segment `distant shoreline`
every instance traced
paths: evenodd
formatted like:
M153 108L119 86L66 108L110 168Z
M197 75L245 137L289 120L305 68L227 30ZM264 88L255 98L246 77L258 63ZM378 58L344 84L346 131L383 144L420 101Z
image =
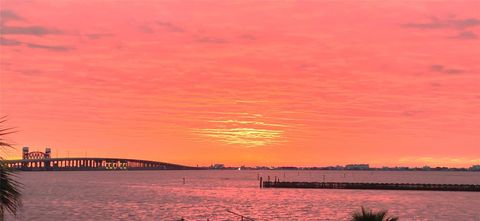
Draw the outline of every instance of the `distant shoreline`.
M205 167L199 169L212 170L302 170L313 171L311 170L318 171L318 170L325 171L411 171L434 172L440 171L447 172L480 172L480 169L464 168L448 168L444 167L438 168L431 168L427 169L421 168L379 168L357 169L349 169L341 168L337 169L318 167L272 167L270 168L266 167L256 168L244 167L246 168L233 167L217 168Z

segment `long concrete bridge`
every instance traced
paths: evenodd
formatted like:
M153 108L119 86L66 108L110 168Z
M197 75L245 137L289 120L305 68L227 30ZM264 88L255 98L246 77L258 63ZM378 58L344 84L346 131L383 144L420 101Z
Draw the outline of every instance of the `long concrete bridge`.
M85 157L65 158L51 158L51 148L46 148L45 152L35 151L30 153L28 147L24 147L23 150L22 159L16 160L7 160L5 161L8 167L17 169L23 171L84 171L107 170L176 170L197 169L196 167L192 167L181 165L162 162L143 160L116 158L89 158Z

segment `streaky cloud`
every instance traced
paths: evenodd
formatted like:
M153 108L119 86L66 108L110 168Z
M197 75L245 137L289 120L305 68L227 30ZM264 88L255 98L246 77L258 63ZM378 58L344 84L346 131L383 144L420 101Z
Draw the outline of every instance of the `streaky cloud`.
M464 72L464 70L458 69L452 69L446 68L442 65L436 64L430 66L430 70L434 72L449 74L459 74Z
M0 45L7 46L25 46L29 48L38 49L44 49L52 51L62 52L65 51L69 51L73 49L72 47L64 46L60 46L48 45L32 43L23 42L13 39L8 39L1 37L0 40Z
M55 35L59 35L64 33L60 30L52 29L40 26L2 26L1 29L1 33L4 35L30 35L34 36Z
M92 34L88 34L86 35L89 39L94 40L100 39L102 38L115 36L113 34L109 33L94 33Z
M471 27L480 26L480 19L473 18L459 19L444 19L444 20L436 18L431 18L431 22L417 23L408 23L403 25L403 26L408 28L425 29L445 29L449 28L458 29L470 28Z
M470 31L461 31L463 32L459 32L456 36L451 37L454 39L467 40L478 39L478 35L474 32Z
M194 133L201 135L205 137L217 139L219 141L231 145L238 145L246 147L256 147L281 142L280 139L284 131L280 130L265 129L247 128L206 128L204 129L195 129Z
M0 45L9 46L19 46L23 44L22 42L12 39L8 39L1 37L0 40Z
M228 42L225 39L213 37L209 37L203 36L205 37L199 37L195 40L200 43L217 44L224 44Z
M44 49L52 51L63 52L72 50L73 48L65 46L55 46L47 45L37 44L27 43L26 46L30 48L39 49Z
M165 22L159 21L155 23L157 24L157 25L164 28L165 29L171 32L185 32L185 30L181 27L169 22Z
M0 10L0 19L3 22L11 20L23 20L23 18L15 13L14 11L8 10Z

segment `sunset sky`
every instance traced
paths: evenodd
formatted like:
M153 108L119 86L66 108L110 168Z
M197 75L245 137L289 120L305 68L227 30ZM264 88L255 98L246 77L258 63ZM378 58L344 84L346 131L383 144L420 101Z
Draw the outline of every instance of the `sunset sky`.
M21 146L29 146L33 151L51 147L55 156L117 157L154 160L191 165L209 165L213 163L224 163L228 165L319 166L368 163L374 166L395 165L422 166L471 166L480 162L480 1L239 1L152 1L148 0L112 1L26 1L0 0L1 13L0 82L0 115L8 115L8 126L16 127L18 132L8 137L17 149L11 152L10 158L20 157Z

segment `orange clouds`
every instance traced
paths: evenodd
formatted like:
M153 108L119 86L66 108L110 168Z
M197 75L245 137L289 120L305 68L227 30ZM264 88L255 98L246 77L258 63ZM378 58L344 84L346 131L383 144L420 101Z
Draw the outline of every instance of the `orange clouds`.
M456 158L475 159L479 157L480 99L479 33L480 26L476 2L420 2L413 4L399 2L273 2L258 4L251 2L126 2L26 2L2 1L2 18L0 92L0 113L10 115L12 124L22 129L14 138L20 145L49 146L63 154L113 156L148 159L188 164L209 164L213 162L255 165L322 165L364 162L381 165L409 164L420 165L428 162L399 160L408 157ZM446 160L444 164L468 166L470 162L457 163Z

